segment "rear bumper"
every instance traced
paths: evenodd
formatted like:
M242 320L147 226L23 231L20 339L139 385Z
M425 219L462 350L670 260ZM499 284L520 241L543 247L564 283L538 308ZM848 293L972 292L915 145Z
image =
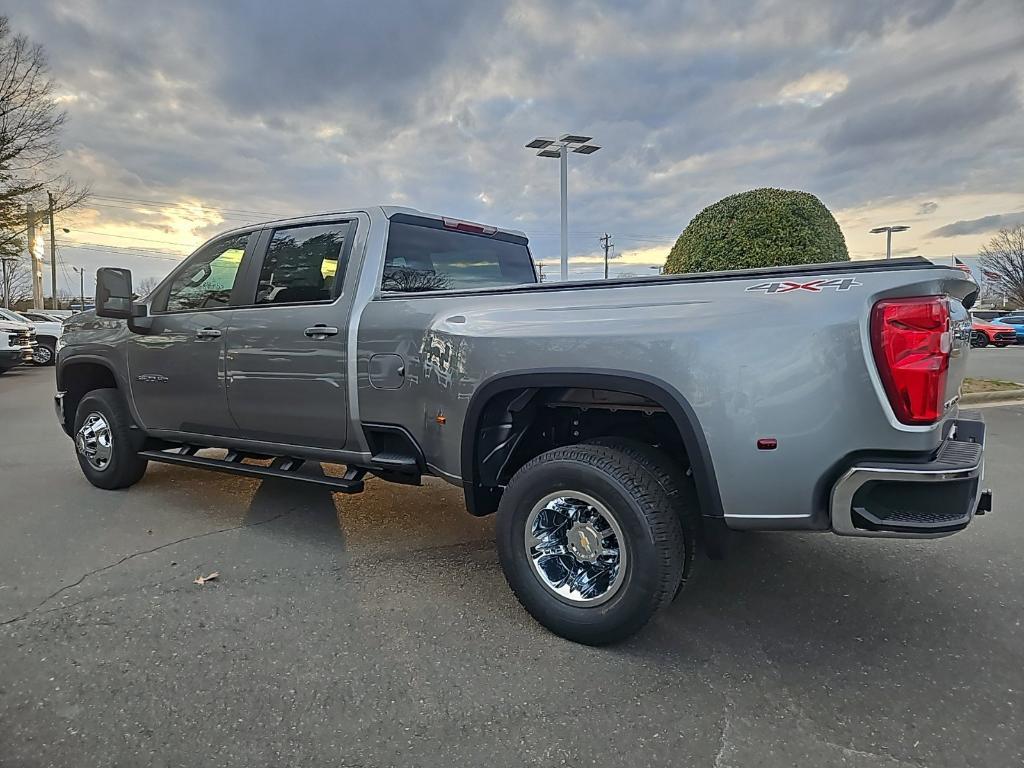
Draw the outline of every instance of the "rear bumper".
M850 536L902 538L934 538L950 535L966 528L976 512L984 513L990 506L990 494L982 490L985 425L978 412L963 412L950 436L928 460L920 462L868 462L856 464L846 471L833 487L830 504L831 528L836 534Z

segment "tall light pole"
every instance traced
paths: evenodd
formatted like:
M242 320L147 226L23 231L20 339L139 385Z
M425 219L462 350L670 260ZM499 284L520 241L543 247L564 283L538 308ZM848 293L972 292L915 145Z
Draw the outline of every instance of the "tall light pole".
M876 227L870 230L870 233L875 234L884 232L887 234L886 243L886 260L891 259L892 248L891 245L893 232L900 232L908 230L910 227L907 225L895 225L891 226Z
M71 266L72 270L78 274L80 278L80 301L81 299L80 311L85 311L84 279L84 269L79 267Z
M526 144L527 148L538 150L537 156L560 159L561 225L561 281L568 281L568 222L567 205L568 151L588 155L600 150L599 146L590 144L592 137L570 134L566 134L557 139L539 137Z

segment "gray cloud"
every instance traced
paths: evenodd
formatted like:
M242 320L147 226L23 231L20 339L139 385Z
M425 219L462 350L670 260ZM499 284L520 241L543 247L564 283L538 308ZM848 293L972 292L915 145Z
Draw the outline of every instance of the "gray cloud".
M937 202L931 201L925 201L918 206L917 215L929 215L935 212L939 206Z
M1024 226L1024 211L992 215L970 220L961 220L938 228L928 233L928 237L951 237L963 235L980 234L994 232L1004 227Z
M182 2L155 4L111 0L41 1L10 10L12 26L48 47L55 73L68 95L67 163L71 172L101 194L148 200L201 200L210 205L282 215L389 201L527 230L539 257L550 259L558 253L558 164L535 157L521 146L534 135L571 130L592 132L604 149L590 158L572 157L570 176L571 252L597 255L599 233L608 230L620 251L670 245L695 212L727 194L762 185L811 190L833 208L859 206L882 197L930 201L947 192L1017 192L1024 171L1018 71L1024 71L1023 8L1018 0L862 0L823 0L812 8L763 0L657 0L627 4L578 0L329 2ZM784 86L822 71L841 73L849 86L816 107L778 98ZM130 222L157 235L167 223L165 216L102 207L104 221ZM221 224L196 223L200 237L239 222L228 217Z
M900 144L923 138L939 138L981 126L1020 110L1019 79L1015 75L988 82L970 83L955 89L940 89L923 96L909 96L878 104L846 119L824 137L825 149L834 151L888 144Z

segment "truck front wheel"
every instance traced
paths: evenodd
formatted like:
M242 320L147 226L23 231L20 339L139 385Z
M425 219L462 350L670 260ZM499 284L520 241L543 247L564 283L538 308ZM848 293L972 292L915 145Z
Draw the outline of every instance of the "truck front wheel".
M149 461L139 456L133 445L131 430L132 419L118 390L106 388L91 391L83 397L77 408L74 426L74 439L77 457L83 473L90 483L97 487L110 490L124 488L134 485L145 473Z
M557 448L532 459L517 472L504 492L497 514L497 548L504 573L516 597L533 617L554 633L576 642L597 645L619 641L639 631L658 609L670 601L681 583L687 552L693 549L674 506L657 474L642 459L608 445L580 444Z

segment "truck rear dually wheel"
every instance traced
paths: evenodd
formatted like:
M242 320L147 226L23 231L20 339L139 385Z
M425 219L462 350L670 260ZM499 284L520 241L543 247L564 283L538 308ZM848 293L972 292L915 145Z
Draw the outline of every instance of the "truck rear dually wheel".
M83 397L77 408L74 425L74 441L78 460L83 473L92 485L109 490L124 488L134 485L145 473L148 461L137 454L131 432L132 419L118 390L106 388L91 391Z
M531 460L516 473L505 490L498 510L497 541L502 568L514 593L529 613L548 629L570 640L595 645L619 641L637 632L677 591L692 544L686 543L686 532L662 482L642 458L607 445L580 444L553 449Z

